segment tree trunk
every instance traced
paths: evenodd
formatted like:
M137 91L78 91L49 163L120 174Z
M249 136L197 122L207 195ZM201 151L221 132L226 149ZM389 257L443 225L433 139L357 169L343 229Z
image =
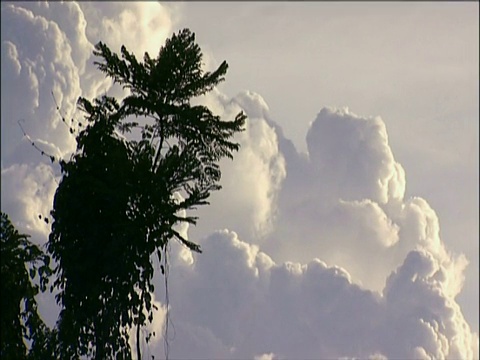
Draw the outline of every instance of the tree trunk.
M137 359L137 360L141 360L140 340L140 323L137 324L136 341Z
M144 298L143 291L142 292L141 299L139 308L138 319L136 335L136 346L137 356L137 360L141 360L140 340L140 326L141 326L140 322L141 314L143 306L143 302Z
M104 360L105 358L105 346L102 328L101 320L97 318L96 320L95 318L95 360Z

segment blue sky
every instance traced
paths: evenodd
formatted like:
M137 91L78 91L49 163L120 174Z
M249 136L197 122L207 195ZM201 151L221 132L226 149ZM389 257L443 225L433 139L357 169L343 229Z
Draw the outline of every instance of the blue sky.
M169 346L173 357L194 357L278 359L313 357L410 358L447 357L478 358L478 208L478 78L478 2L455 3L209 2L59 3L2 3L2 208L22 231L32 234L35 242L45 243L49 228L36 217L50 209L60 172L30 147L17 124L19 118L32 140L54 155L69 157L76 144L59 120L51 96L51 90L67 116L81 116L74 107L77 96L95 97L104 93L123 95L93 67L92 47L100 39L117 52L123 44L138 55L155 54L168 36L185 26L194 31L203 50L206 69L212 69L226 59L230 66L225 83L202 101L224 117L231 117L239 110L245 110L249 118L246 131L237 137L242 146L234 161L222 162L224 189L212 196L212 205L199 210L200 222L196 228L182 228L187 237L202 244L205 253L196 257L178 246L171 246L171 315L177 331ZM56 309L47 293L41 297L41 308L49 323L55 323ZM164 341L159 337L145 350L157 355L163 354ZM164 307L153 326L164 326ZM164 305L164 293L159 289L155 299Z

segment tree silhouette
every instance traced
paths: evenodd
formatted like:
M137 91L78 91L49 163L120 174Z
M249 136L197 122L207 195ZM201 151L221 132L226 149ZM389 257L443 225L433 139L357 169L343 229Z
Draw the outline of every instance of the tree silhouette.
M77 150L69 161L60 161L62 178L54 197L52 230L48 242L48 251L56 261L54 288L58 288L57 301L63 306L58 321L58 355L63 359L77 358L83 355L92 356L96 359L128 359L132 356L129 344L129 329L137 325L137 357L140 358L139 329L153 319L153 254L161 258L170 239L176 239L193 251L201 252L200 247L177 232L174 227L183 221L194 225L198 219L189 212L198 206L207 204L211 192L220 189L219 183L221 172L217 162L224 157L233 158L233 153L240 148L231 138L243 128L246 116L240 113L231 121L223 121L204 106L190 104L191 99L206 94L224 79L228 66L224 61L215 72L202 72L202 51L195 41L195 34L185 29L168 39L156 58L152 59L146 52L142 63L122 45L121 58L100 41L96 46L94 54L102 59L96 63L100 70L131 93L119 102L114 97L104 96L91 102L83 97L78 100L79 108L85 112L88 125L77 136ZM131 132L133 128L140 128L141 140L127 140L118 133ZM190 210L185 216L180 216L181 210Z
M45 291L51 271L49 267L50 258L42 252L40 248L33 244L28 239L29 235L19 233L12 224L7 215L1 211L1 229L0 233L1 245L1 315L0 358L5 359L42 359L49 341L50 332L38 315L35 297L40 290ZM30 342L28 349L24 340ZM37 284L34 282L38 275Z

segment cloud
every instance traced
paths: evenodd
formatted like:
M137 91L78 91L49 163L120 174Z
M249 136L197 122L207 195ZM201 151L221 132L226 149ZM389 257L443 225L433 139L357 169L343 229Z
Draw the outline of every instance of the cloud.
M264 354L257 356L254 357L254 360L273 360L275 359L275 355L272 353L267 353L269 354Z
M225 160L221 162L223 190L212 195L210 206L199 209L199 223L197 227L181 226L179 232L201 245L205 253L196 255L176 244L172 244L170 254L170 329L167 340L172 358L256 358L261 359L322 358L478 358L478 333L471 331L456 300L463 286L467 257L449 252L442 241L438 216L426 200L420 197L405 198L406 180L405 171L395 159L389 143L385 124L381 118L359 116L347 109L323 108L311 124L307 134L308 153L299 153L271 116L268 105L259 94L245 90L231 99L216 91L201 100L227 121L242 109L249 116L245 131L236 138L242 146L234 161ZM51 207L59 169L33 149L23 135L16 121L23 119L22 126L39 147L56 156L69 156L75 147L74 139L61 120L51 96L52 90L66 119L78 118L74 105L78 96L94 97L105 92L116 96L123 93L94 68L91 52L98 39L104 41L116 52L123 43L139 57L147 50L154 56L175 25L174 7L153 3L41 3L2 3L2 89L2 128L2 206L22 232L31 233L36 243L45 243L49 227L37 216L47 214ZM161 335L167 315L162 275L156 274L156 299L160 312L151 328L157 335L149 345L142 344L145 354L160 355L166 349ZM42 294L38 303L50 326L54 323L57 310L50 294Z
M43 219L39 219L39 215L48 217L50 210L50 202L53 196L57 186L55 179L50 167L42 163L35 166L31 166L24 164L19 165L15 164L1 171L2 184L1 191L1 205L2 211L6 211L12 219L18 219L16 225L20 232L34 236L35 239L45 242L49 232L49 228Z
M423 250L417 250L409 253L401 267L391 274L387 282L384 292L387 305L387 322L391 327L390 334L386 335L386 348L391 357L427 358L431 359L446 358L472 359L478 356L478 334L471 332L463 316L460 308L448 288L448 268L446 268L428 252Z
M199 101L207 105L224 120L232 120L238 112L243 111L248 115L244 131L234 138L241 145L240 149L234 156L234 161L227 159L220 162L222 173L221 184L223 188L220 192L213 193L210 199L211 205L206 208L199 209L198 214L201 220L196 228L191 229L191 237L198 238L207 235L221 224L222 227L236 229L245 236L262 238L271 230L276 214L276 199L283 180L286 176L285 161L279 150L278 137L275 130L268 121L268 106L258 94L246 91L230 99L217 92Z
M2 3L2 82L8 85L8 91L2 91L2 104L9 104L2 107L2 166L8 166L16 161L16 155L26 151L20 151L26 145L20 141L23 135L17 123L22 118L25 130L34 141L41 140L53 146L54 152L64 155L74 150L74 139L69 133L69 128L62 123L51 95L54 93L60 108L69 122L75 109L76 100L81 93L78 70L72 58L72 45L57 24L19 5ZM30 161L35 161L40 155L32 150Z
M409 252L403 263L390 274L383 294L364 289L353 283L350 274L339 266L329 266L319 259L314 259L304 264L292 262L276 263L257 246L241 241L235 232L224 230L215 232L201 242L205 253L195 257L195 263L188 263L175 255L179 247L172 247L170 285L171 316L175 329L175 337L170 343L170 356L174 358L248 358L273 356L279 359L308 358L417 358L422 354L429 358L474 358L478 343L478 335L471 332L454 298L445 290L445 269L428 251L416 250ZM157 343L157 351L161 350L161 344Z
M381 118L362 118L350 112L348 108L338 109L323 108L317 116L316 120L312 123L306 137L310 161L317 177L323 179L319 185L325 189L329 196L340 197L344 200L360 200L367 198L380 203L386 203L391 198L402 199L405 191L405 175L401 166L394 161L393 155L388 143L388 138L385 125Z
M450 273L455 274L449 284L452 294L458 294L463 284L463 272L468 262L464 256L449 254L440 237L439 221L435 212L424 199L417 197L404 199L406 182L404 169L395 159L389 144L385 125L381 117L361 117L346 109L323 108L311 125L307 135L309 153L305 155L296 152L277 130L279 150L286 160L286 177L278 193L277 214L274 229L265 241L261 242L263 249L277 261L292 261L307 262L315 255L330 264L342 266L352 274L354 282L372 290L381 291L390 272L401 264L409 251L419 248L427 249L450 268Z
M144 52L149 52L152 56L156 56L161 46L174 30L172 17L169 8L158 2L140 2L126 3L121 6L117 4L108 2L97 4L82 2L78 5L82 10L88 23L86 30L86 34L90 41L95 44L99 41L105 42L113 51L119 51L121 46L124 45L138 57L143 58Z
M265 240L249 237L249 247L240 245L237 236L225 231L223 236L230 237L234 249L244 249L244 254L231 255L232 248L222 255L208 246L209 238L202 240L203 254L196 261L212 256L217 274L199 266L194 267L196 291L178 298L190 298L195 292L199 298L209 299L207 292L215 294L213 299L204 301L221 313L213 318L223 319L219 325L213 320L197 319L194 313L207 314L203 307L189 313L188 318L208 327L228 347L236 349L233 356L258 356L272 352L282 357L335 356L382 358L454 357L474 358L478 347L478 334L471 332L455 299L463 284L463 274L467 263L466 256L449 253L441 240L438 217L426 201L419 197L404 199L405 175L400 164L396 163L389 145L384 123L380 118L362 118L345 110L321 110L311 128L321 129L322 139L329 138L331 146L314 148L319 141L310 130L311 153L306 158L294 151L276 128L278 150L285 160L286 176L277 191L279 210L273 233ZM346 282L344 294L338 291L329 303L329 296L339 283L324 275L316 280L322 289L316 299L316 310L302 317L306 305L297 306L297 298L306 293L297 280L320 265L342 275ZM246 308L256 308L249 325L255 328L270 324L257 334L249 327L239 331L239 319L245 318ZM251 103L256 104L253 115L268 118L268 107L264 106L258 95L250 95ZM255 267L252 253L260 254L257 243L268 254L265 268ZM299 317L328 324L329 332L314 321L309 332L298 321ZM200 285L203 279L207 284L228 284L228 290L221 290L233 296L222 296L209 285ZM267 297L265 287L272 291L276 283L281 290L270 296L269 308L258 305ZM360 163L353 169L331 163L339 152L344 164ZM231 271L240 275L239 289L231 289L235 281ZM249 271L241 270L236 261L243 258ZM231 192L225 192L222 204L232 202ZM297 336L291 343L288 339L292 336L281 332L284 327ZM253 344L244 339L241 334L257 339L258 343ZM436 271L425 272L419 265L423 263ZM212 237L223 250L226 245L218 241L218 234ZM246 349L258 349L256 353L241 353ZM309 334L309 341L300 338L298 334ZM350 177L359 178L359 184L354 184ZM226 269L220 267L221 260L227 262ZM234 177L239 181L243 180L240 172ZM322 317L323 306L330 310ZM353 328L352 322L360 324L361 328ZM232 307L223 313L224 304ZM313 256L324 260L311 262ZM411 277L399 277L403 273L409 273ZM233 321L237 330L229 329ZM403 335L410 340L399 341ZM358 314L366 317L358 321ZM315 122L326 122L320 127ZM350 349L343 341L353 345ZM403 303L404 298L413 300ZM251 286L244 287L244 281Z

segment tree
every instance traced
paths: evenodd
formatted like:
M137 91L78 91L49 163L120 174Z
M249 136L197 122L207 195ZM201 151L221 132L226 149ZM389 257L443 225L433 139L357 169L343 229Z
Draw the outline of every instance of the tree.
M137 326L137 357L141 357L138 342L140 327L153 319L152 293L155 289L152 280L154 271L152 258L155 253L160 260L169 240L176 239L193 251L202 252L198 245L186 239L174 229L176 225L183 222L195 224L198 219L190 214L197 206L206 205L211 192L218 190L221 173L218 163L224 157L232 158L239 145L231 140L234 134L242 130L246 117L240 112L233 121L223 121L204 106L191 104L191 99L206 94L224 79L228 66L224 61L215 72L203 72L201 48L195 43L195 34L185 29L168 39L156 58L152 59L146 52L141 63L122 45L121 58L100 41L96 46L94 54L102 59L96 63L100 70L131 93L120 102L111 97L104 96L91 102L83 97L78 100L79 108L86 113L87 127L77 135L77 151L69 161L61 161L62 179L55 194L52 216L53 221L47 249L56 261L54 286L60 290L56 300L63 306L57 325L60 356L65 359L86 355L100 359L115 358L126 359L131 358L128 329ZM118 134L140 129L141 140L127 140ZM179 215L182 210L189 210L186 216Z
M7 215L1 211L1 230L0 234L1 242L1 316L0 358L5 359L40 359L46 350L50 333L38 314L35 297L40 290L45 291L51 271L49 267L50 258L37 246L31 243L28 239L29 235L19 233L12 224ZM24 340L30 342L30 348L26 346ZM33 281L38 277L38 285Z

